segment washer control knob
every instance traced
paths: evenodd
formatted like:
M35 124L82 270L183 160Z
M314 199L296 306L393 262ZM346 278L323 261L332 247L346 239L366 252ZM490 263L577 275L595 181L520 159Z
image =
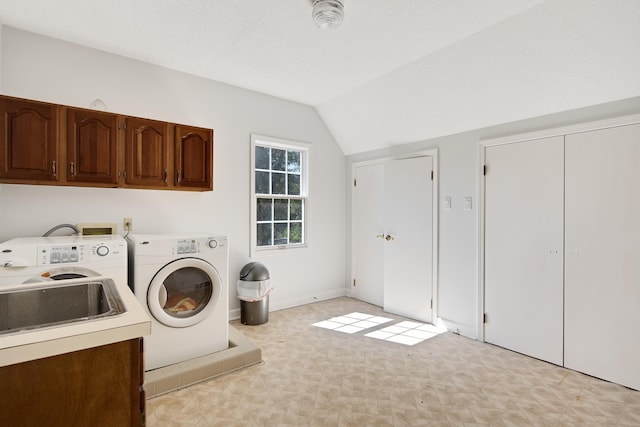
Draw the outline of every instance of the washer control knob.
M96 250L97 255L102 256L106 256L109 252L109 248L106 246L99 246Z
M212 239L208 241L208 246L213 249L217 247L218 246L218 242L214 239Z

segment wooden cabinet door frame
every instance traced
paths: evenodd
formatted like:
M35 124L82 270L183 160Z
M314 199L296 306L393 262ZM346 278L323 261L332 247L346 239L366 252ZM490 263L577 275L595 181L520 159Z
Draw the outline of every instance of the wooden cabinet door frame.
M174 185L183 189L213 190L213 131L210 129L179 125L175 125L175 162Z
M173 159L173 148L171 143L172 139L168 123L140 118L126 117L124 125L124 152L125 160L124 185L128 187L144 187L161 189L170 187L170 177L173 173L173 168L169 168Z
M2 117L0 121L0 178L9 179L52 182L58 182L60 178L59 169L60 165L59 142L59 122L60 108L56 105L25 100L2 97L0 101L0 110Z
M67 181L75 183L104 184L114 187L118 184L119 161L118 156L118 116L114 114L89 110L68 108L67 113L66 127L67 147Z

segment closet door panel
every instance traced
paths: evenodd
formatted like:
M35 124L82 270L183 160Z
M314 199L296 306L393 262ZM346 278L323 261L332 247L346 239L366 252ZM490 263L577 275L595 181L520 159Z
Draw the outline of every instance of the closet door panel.
M560 365L563 360L563 136L490 147L486 147L485 208L485 341L528 355Z
M640 335L638 328L640 319L640 125L631 125L570 135L566 136L566 169L565 342L565 367L640 390Z

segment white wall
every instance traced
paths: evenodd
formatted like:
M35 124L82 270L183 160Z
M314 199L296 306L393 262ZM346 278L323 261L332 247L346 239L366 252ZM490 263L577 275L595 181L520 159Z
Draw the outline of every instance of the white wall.
M438 297L437 305L439 320L450 330L471 338L478 338L480 313L479 286L479 245L480 219L479 187L481 180L479 153L479 140L556 127L637 113L640 112L640 97L621 101L503 124L440 138L393 146L383 149L348 156L346 162L346 174L350 175L353 163L372 159L400 157L407 154L434 148L438 149L439 161L439 226ZM348 227L350 228L351 198L351 176L346 183ZM463 205L464 197L472 197L472 210L464 211ZM444 197L451 197L453 207L449 210L443 209ZM347 244L349 255L351 246L349 229ZM350 267L345 274L350 275ZM346 277L347 283L352 279Z
M640 0L595 1L573 0L548 1L394 70L318 106L318 110L347 155L384 147L390 143L409 143L542 115L566 111L640 95Z
M271 309L277 309L345 294L345 251L342 237L345 232L345 188L344 155L313 108L299 104L53 39L5 26L2 30L0 71L2 94L87 108L94 99L101 98L111 112L214 128L214 191L201 193L146 190L83 188L0 184L0 241L19 236L39 236L55 224L108 221L120 224L125 216L134 218L134 232L141 233L207 231L229 235L230 244L230 309L237 310L239 305L235 297L235 282L241 268L249 260L250 204L250 133L255 133L311 143L310 196L308 207L308 248L293 252L283 251L251 259L264 262L269 269L275 289L270 298Z

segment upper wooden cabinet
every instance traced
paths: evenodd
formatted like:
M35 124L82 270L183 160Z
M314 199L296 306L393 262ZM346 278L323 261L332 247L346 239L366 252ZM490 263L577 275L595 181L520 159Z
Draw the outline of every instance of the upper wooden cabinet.
M175 165L176 169L174 186L178 187L183 187L206 190L212 190L213 130L209 129L175 125Z
M45 182L54 183L59 182L59 148L58 144L59 136L59 106L49 104L2 97L0 101L0 113L2 118L0 126L0 179L7 179L28 180L33 183Z
M126 118L125 125L125 136L124 140L125 146L125 182L127 186L158 188L170 188L169 180L171 152L169 128L168 123L136 118Z
M67 111L67 181L75 183L96 183L117 185L119 168L118 155L118 116L113 114L70 108Z
M206 191L213 190L213 130L103 112L0 96L0 113L2 117L0 143L0 182L15 183L137 188Z

